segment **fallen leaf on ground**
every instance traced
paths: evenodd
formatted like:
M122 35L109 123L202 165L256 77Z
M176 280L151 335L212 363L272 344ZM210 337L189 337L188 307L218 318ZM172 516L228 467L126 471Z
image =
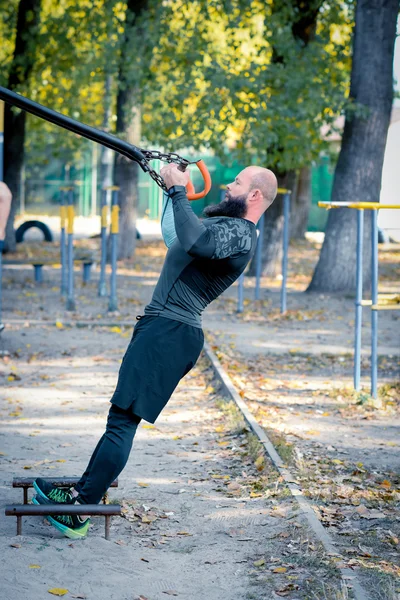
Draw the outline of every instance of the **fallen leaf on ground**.
M58 596L63 596L67 594L68 592L68 590L67 589L59 588L52 588L48 590L48 593Z
M253 561L254 566L261 566L265 564L265 559L260 559L258 560L254 562Z

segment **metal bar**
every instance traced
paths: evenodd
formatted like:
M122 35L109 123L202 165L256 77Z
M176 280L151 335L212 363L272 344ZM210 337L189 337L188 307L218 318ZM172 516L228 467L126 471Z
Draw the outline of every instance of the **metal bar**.
M255 299L259 301L260 291L260 284L262 265L262 252L263 248L264 228L265 213L263 213L259 219L258 228L259 233L257 246L256 253L257 251L256 258L256 276L255 295Z
M67 303L66 307L67 311L75 311L76 307L74 296L74 260L73 237L74 209L74 197L73 190L70 190L68 196L68 232L67 239L68 245L67 249L68 271L68 288Z
M40 283L44 282L43 281L43 276L42 269L43 265L41 264L33 264L34 270L34 276L35 282Z
M400 209L400 204L383 204L376 202L329 202L320 201L317 206L329 209L330 208L337 208L344 207L358 209L371 209L375 210L384 209Z
M39 515L43 516L48 515L61 515L65 514L76 515L84 514L91 515L121 515L121 506L117 504L81 504L83 505L77 504L56 503L54 504L49 504L35 505L31 504L23 505L9 505L5 507L5 516L26 516Z
M90 282L91 271L91 267L92 263L86 263L84 262L82 266L83 266L83 283L85 284L89 282Z
M118 237L119 225L118 221L119 217L118 194L118 190L114 189L112 193L111 224L111 266L110 289L110 295L108 311L110 312L114 312L118 310L117 295L117 263L118 241Z
M371 297L372 301L371 314L371 394L373 398L377 398L377 387L378 365L377 347L378 341L378 312L374 307L378 302L378 236L377 211L371 211L371 249L372 253L371 258Z
M110 536L110 525L111 517L107 515L105 517L105 539L108 540L109 540Z
M81 477L43 477L42 479L48 483L58 487L71 487L78 483ZM13 480L12 487L15 488L24 487L28 488L33 487L33 483L37 477L24 477L20 478L16 477ZM118 479L116 479L111 483L110 487L118 487Z
M28 504L28 489L29 488L25 487L23 489L23 500L24 504Z
M61 199L60 214L61 228L60 249L61 271L61 285L60 287L61 295L64 296L67 294L67 263L66 240L66 234L65 230L66 220L66 211L65 190L61 190Z
M108 211L107 204L107 191L103 189L101 199L101 256L100 273L100 277L98 291L98 296L103 297L107 296L106 279L106 269L107 247L107 215Z
M21 516L17 516L17 535L22 535L22 518Z
M288 265L289 230L290 199L290 195L287 191L283 197L283 214L284 218L283 233L283 246L282 269L281 299L281 314L285 313L287 309L287 297L286 288Z
M238 314L243 312L243 307L244 287L244 273L242 273L239 278L238 283L238 305L237 310Z
M361 364L361 344L362 322L362 304L363 282L363 247L364 225L364 210L357 211L357 237L356 260L356 288L355 311L355 334L354 357L354 387L357 392L360 388Z
M63 128L78 134L86 138L101 144L139 163L144 173L149 170L145 157L137 147L126 142L106 132L91 127L37 103L5 88L0 86L0 98L10 104L18 107L45 120L53 123Z

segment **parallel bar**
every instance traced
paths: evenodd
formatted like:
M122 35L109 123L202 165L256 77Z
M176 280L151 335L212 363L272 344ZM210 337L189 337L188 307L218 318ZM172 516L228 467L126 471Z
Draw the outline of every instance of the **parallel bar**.
M354 388L358 391L360 388L361 362L361 339L362 317L362 303L363 281L363 247L364 225L364 211L360 210L357 214L357 238L356 261L356 288L355 311L355 334L354 357Z
M60 214L61 228L60 249L61 271L61 295L66 297L67 291L67 264L66 241L66 231L65 233L66 225L66 211L65 190L61 190L61 199Z
M101 256L100 273L100 277L98 291L98 296L103 297L107 296L106 279L106 265L107 243L107 211L108 213L107 204L107 191L103 189L101 197Z
M375 210L384 209L400 209L400 204L383 204L375 202L319 202L317 206L329 209L330 208L337 208L344 207L358 209L371 209Z
M68 233L67 237L68 243L67 251L68 265L68 282L67 311L75 311L76 307L74 296L74 259L73 236L74 212L74 195L73 190L70 190L68 194L68 205L67 209L68 213Z
M71 487L80 481L80 477L41 477L44 481L58 487ZM37 477L26 477L17 478L17 477L13 479L12 487L15 488L21 488L19 487L28 488L33 487L33 483ZM110 487L118 487L118 479L116 479L111 483Z
M83 514L92 515L121 515L121 506L117 504L87 504L83 505L77 504L68 504L57 503L49 505L51 504L33 505L29 504L25 505L7 505L5 508L5 516L27 516L38 515L42 516L49 515L79 515Z
M117 294L117 263L118 241L118 235L119 227L118 222L119 216L118 193L118 189L113 189L112 195L111 234L110 232L111 240L111 267L110 290L110 295L108 311L110 312L114 312L118 310Z
M372 253L371 258L371 298L372 302L371 317L371 394L373 398L377 398L377 387L378 365L377 347L378 341L378 311L374 308L378 303L378 228L377 219L378 215L376 211L371 211L371 249Z
M258 232L259 230L258 242L256 252L257 252L256 257L256 276L255 295L255 299L259 301L260 293L260 284L262 265L262 253L263 247L264 229L265 213L263 213L260 218L258 224Z
M239 278L238 283L238 304L237 311L238 313L242 313L244 308L243 309L244 289L244 273L242 273Z
M287 297L286 288L288 265L289 230L290 199L290 193L286 192L283 198L283 212L284 218L283 241L282 273L281 296L281 314L285 313L287 309Z

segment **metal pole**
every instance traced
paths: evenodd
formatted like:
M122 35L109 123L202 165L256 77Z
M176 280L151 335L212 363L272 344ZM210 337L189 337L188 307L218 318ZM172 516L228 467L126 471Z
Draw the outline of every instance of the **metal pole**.
M237 312L242 314L243 310L243 306L244 286L244 271L240 276L238 282L238 305Z
M378 218L378 210L371 210L371 243L372 247L371 266L371 298L372 302L371 313L371 394L373 398L377 398L378 393L377 388L378 362L377 348L378 338L378 312L376 308L374 308L378 303L378 226L377 222Z
M107 192L105 188L102 192L101 201L101 255L100 278L98 290L98 296L103 297L107 295L106 280L106 265L107 243L107 218L108 214L107 199Z
M355 312L355 336L354 359L354 387L357 392L360 388L361 360L361 340L362 318L362 304L363 282L363 248L364 226L364 210L362 209L357 211L357 237L356 260L356 289Z
M119 222L118 188L113 187L112 196L111 221L111 270L110 287L109 312L113 312L118 310L116 290L117 292L117 261Z
M258 228L259 233L256 254L256 277L255 296L255 300L259 300L260 292L260 284L262 261L263 240L264 234L264 221L265 213L263 213L259 219Z
M283 197L283 214L284 218L283 237L283 247L282 270L281 300L281 314L285 313L287 309L286 287L288 264L289 229L290 200L290 192L286 192Z
M60 223L61 232L60 241L60 248L61 270L61 295L66 296L68 288L67 279L67 263L66 240L66 233L67 211L65 196L66 189L61 189Z
M68 285L67 308L68 311L74 311L76 308L74 296L74 267L73 244L73 236L74 214L74 194L73 190L69 190L67 211L68 221L68 250L67 248L68 256Z

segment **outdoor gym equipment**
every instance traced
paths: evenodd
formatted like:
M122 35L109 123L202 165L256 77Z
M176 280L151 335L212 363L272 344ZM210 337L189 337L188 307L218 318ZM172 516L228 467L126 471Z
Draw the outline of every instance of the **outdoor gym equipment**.
M117 260L118 242L119 222L118 187L112 187L111 219L110 238L111 236L111 266L110 287L109 312L113 312L118 310L116 291L117 283Z
M68 311L74 311L76 307L74 295L74 249L73 242L74 220L75 215L74 210L74 196L73 189L70 189L68 194L67 207L67 254L68 274L67 297L67 305L66 307Z
M356 258L356 284L355 317L354 366L354 390L360 390L361 363L362 307L371 306L371 396L377 399L377 385L378 363L377 347L378 339L378 310L400 310L399 296L391 294L378 294L378 236L377 211L381 209L400 209L400 205L383 204L372 202L318 202L318 206L328 209L335 208L357 209L357 235ZM363 287L363 248L364 226L364 210L371 210L371 216L371 300L362 299Z
M103 497L103 504L85 505L55 504L40 505L28 504L28 489L33 487L35 477L25 478L17 478L13 479L13 488L23 488L23 504L19 504L9 505L5 507L5 516L15 516L17 519L17 535L22 535L22 516L40 516L72 514L100 515L105 517L105 539L109 540L110 534L110 520L112 515L121 515L121 506L117 504L107 504L107 493ZM79 477L58 477L54 478L48 477L43 479L55 486L60 487L72 487L79 481ZM111 483L110 487L118 487L118 478Z
M190 164L196 164L203 177L204 183L204 191L196 193L191 182L187 186L188 200L196 200L204 197L211 190L211 177L203 160L195 161L189 161L175 153L162 152L155 150L145 150L137 147L112 135L82 123L37 103L5 88L0 86L0 98L10 104L18 107L43 119L80 135L86 138L99 143L117 152L138 163L142 170L147 173L164 191L168 191L163 179L150 165L150 160L154 159L177 164L180 170L185 171Z
M205 164L202 160L190 161L172 152L161 152L157 150L145 150L137 147L110 134L79 122L53 110L43 106L12 91L0 86L0 99L65 129L69 130L86 138L101 144L117 152L138 163L142 170L146 173L167 193L168 189L162 177L150 165L151 160L159 160L170 163L176 163L181 171L185 171L190 164L196 164L202 175L204 183L204 190L196 193L191 181L186 185L188 200L196 200L204 197L211 190L211 177ZM67 210L68 246L67 259L68 263L67 304L67 310L75 310L73 271L73 231L74 207L70 195ZM115 258L115 268L112 272L111 279L111 288L109 310L116 310L116 251L118 227L118 205L114 203L112 219L112 251ZM99 289L99 295L104 295L104 274ZM2 121L0 117L0 154L2 151ZM0 252L0 283L2 262ZM1 310L1 282L0 284L0 312ZM4 178L0 169L0 181ZM4 164L0 159L0 165ZM102 231L104 223L102 219Z
M278 193L283 194L283 218L284 216L283 233L282 276L281 292L280 297L280 310L281 314L285 313L287 309L287 294L286 285L287 281L288 261L289 235L290 203L290 199L291 191L284 188L278 188ZM257 225L259 234L256 252L256 271L255 294L255 300L258 300L260 296L260 286L262 262L262 255L264 236L264 229L265 213L263 213L260 218ZM243 312L244 284L244 273L239 277L238 284L238 305L237 312Z
M106 265L107 243L107 221L108 215L107 196L107 192L112 188L107 187L102 190L101 199L101 252L100 275L98 290L98 295L102 297L106 296L107 292L106 285Z

